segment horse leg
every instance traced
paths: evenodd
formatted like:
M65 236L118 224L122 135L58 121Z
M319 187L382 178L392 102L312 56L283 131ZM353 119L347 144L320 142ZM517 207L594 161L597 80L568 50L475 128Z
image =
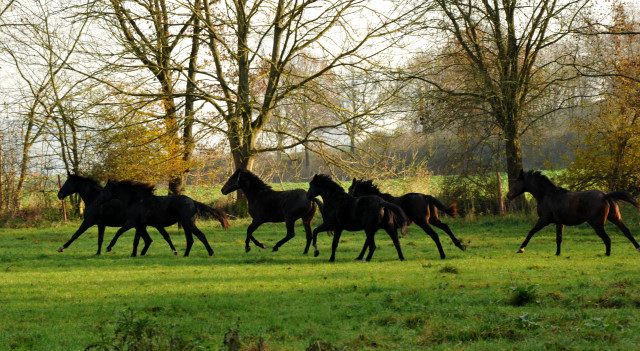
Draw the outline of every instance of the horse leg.
M131 257L136 257L137 253L137 249L139 244L140 236L140 235L137 228L134 236L133 247Z
M94 221L90 221L85 218L85 219L81 224L81 225L77 230L67 242L57 249L58 252L62 252L65 250L64 249L68 248L73 241L74 241L81 235L89 228L96 223L92 222Z
M317 236L319 232L327 231L329 228L328 224L323 223L314 229L312 234L313 240L314 253L314 257L316 257L319 255L319 251L317 248Z
M303 254L307 255L313 238L311 227L311 220L307 221L303 219L303 224L305 231L306 237L306 241L305 248L303 252ZM314 247L315 249L315 244Z
M190 223L187 225L191 226L192 230L192 231L196 236L203 244L207 250L208 253L210 257L214 256L214 252L207 239L203 232L194 224L196 223Z
M254 219L247 229L247 234L245 242L245 252L249 252L251 250L250 245L250 241L253 241L256 246L263 248L263 249L268 247L260 242L253 236L253 232L264 222L257 221Z
M455 246L462 250L462 251L466 251L466 247L465 245L461 243L461 241L456 238L450 229L450 227L446 224L440 221L439 219L433 216L429 218L429 223L439 228L448 234Z
M440 256L441 259L445 259L446 255L445 254L438 235L428 224L425 220L421 220L415 223L422 228L425 233L429 235L435 243L439 252Z
M178 253L174 246L168 233L164 228L165 227L155 227L169 245L174 255L177 255Z
M539 219L538 221L530 231L519 249L516 253L524 253L524 249L527 245L530 240L536 232L537 232L546 226L549 223L545 220Z
M606 256L610 256L611 246L611 240L609 236L607 234L604 229L604 225L600 224L589 223L591 227L595 230L596 234L602 239L605 245L605 254Z
M639 253L640 251L640 246L633 236L630 231L624 224L621 219L610 219L610 221L618 227L623 233L626 238L629 239L634 246Z
M385 229L388 234L391 238L398 254L399 259L402 261L406 260L405 259L402 252L397 231L394 227L387 227Z
M365 239L365 242L362 249L360 253L356 258L356 260L362 260L364 256L365 253L369 247L369 240L368 235Z
M369 251L365 260L368 262L370 261L376 249L375 238L374 239L376 230L365 230L366 235L369 248Z
M559 223L557 224L556 225L556 241L557 247L556 256L560 256L561 252L561 245L563 233L564 225Z
M188 227L183 227L185 234L186 244L186 248L185 250L184 257L188 257L194 241L193 236L193 235L190 228Z
M275 246L273 247L272 252L274 252L278 251L279 247L294 237L295 237L295 231L294 229L295 219L292 220L290 219L285 222L287 231L286 236L278 242L277 242Z
M98 226L98 247L96 255L100 255L101 253L101 248L103 243L105 228L105 226L101 224L99 225Z
M105 250L106 252L110 252L120 236L125 232L135 226L131 223L128 222L119 229L118 230L114 236Z
M338 246L340 237L342 233L342 229L339 229L335 230L333 239L332 244L332 252L330 257L329 262L334 262L335 260L335 252ZM317 232L318 228L316 228L316 230ZM316 234L318 234L314 232L313 232Z
M139 231L141 237L142 237L145 243L143 249L140 254L142 256L146 255L147 252L149 247L153 241L148 232L146 228L146 226L142 226L138 228L136 228L136 234L137 236Z

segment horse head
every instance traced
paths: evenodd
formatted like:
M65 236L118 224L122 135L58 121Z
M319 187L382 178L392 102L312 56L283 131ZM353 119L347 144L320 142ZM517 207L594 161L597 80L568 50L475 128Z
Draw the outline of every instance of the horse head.
M242 171L242 169L237 169L230 177L227 181L223 186L221 190L221 193L225 195L237 190L240 188L240 179Z
M523 170L521 168L519 175L516 179L511 182L507 196L508 199L511 200L520 195L526 191L526 185L525 174Z

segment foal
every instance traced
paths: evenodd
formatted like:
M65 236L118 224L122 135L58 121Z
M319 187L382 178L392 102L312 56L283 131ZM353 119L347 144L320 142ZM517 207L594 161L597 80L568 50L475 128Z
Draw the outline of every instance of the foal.
M104 202L96 201L104 188L94 179L77 175L68 174L68 178L59 191L57 196L61 200L70 195L78 193L85 204L84 218L82 223L78 229L66 243L57 249L58 252L63 252L66 248L89 228L94 225L98 225L98 247L96 255L100 255L106 226L115 227L120 227L125 223L126 217L126 209L124 203L118 199L114 199ZM145 255L151 240L147 232L146 227L142 227L137 234L142 236L145 242L145 246L140 254ZM169 235L163 227L159 226L155 227L167 242L175 255L177 252L171 240Z
M165 227L178 223L184 228L187 246L184 255L188 257L194 241L193 234L205 245L209 255L213 257L214 253L205 236L195 223L196 215L200 213L210 214L220 222L226 231L228 227L227 217L225 213L194 200L184 195L157 196L153 194L154 186L147 184L128 181L109 181L102 192L100 202L114 198L119 198L124 202L126 207L127 219L123 226L119 229L106 249L108 253L115 244L120 235L130 228L141 228L148 225ZM139 238L137 234L134 240L134 250L131 256L135 256Z
M537 202L538 221L528 234L517 253L523 253L526 246L534 234L547 225L552 223L556 224L556 240L557 248L556 255L560 255L563 230L565 225L576 225L586 222L594 229L596 233L604 242L606 249L605 254L609 257L611 248L611 241L604 229L604 224L608 220L615 224L631 242L640 253L640 246L627 227L623 224L617 200L622 200L630 203L640 210L640 205L628 192L618 191L607 193L597 190L574 192L556 186L545 176L538 171L525 171L521 170L518 178L514 180L507 195L510 200L526 192L531 193Z
M383 193L375 186L371 180L357 180L353 178L351 186L349 188L349 194L356 197L364 195L376 195L391 203L400 206L408 218L410 222L414 223L424 230L434 241L440 254L441 259L445 259L445 255L437 233L428 225L431 224L441 229L447 233L453 242L455 246L465 252L466 246L461 243L454 235L447 224L440 221L438 214L438 209L452 217L457 217L456 205L445 206L433 196L417 193L409 193L399 197L395 197L387 193Z
M279 247L295 236L294 225L296 220L301 218L306 234L306 244L303 254L307 254L310 246L312 237L311 224L317 209L322 205L319 200L307 198L307 191L300 189L281 191L275 191L252 172L242 169L237 169L224 185L221 190L222 194L228 194L239 189L243 191L248 201L248 212L252 218L252 222L247 229L245 244L245 253L250 251L250 240L257 246L263 248L268 247L254 238L253 233L261 224L269 222L285 222L287 232L286 236L275 244L272 251L278 251ZM314 240L314 252L318 251Z
M330 262L335 261L335 253L343 230L352 231L364 230L367 238L360 254L356 259L361 260L365 252L369 247L369 252L365 261L370 261L376 248L374 237L376 232L380 229L384 229L392 239L400 260L404 260L397 233L396 228L401 228L403 233L406 229L407 220L401 208L378 197L372 195L368 196L354 197L346 193L342 187L326 175L315 175L310 184L308 194L309 198L321 196L324 203L323 219L324 223L314 229L313 234L314 245L319 232L331 230L334 232ZM315 256L319 255L316 250Z

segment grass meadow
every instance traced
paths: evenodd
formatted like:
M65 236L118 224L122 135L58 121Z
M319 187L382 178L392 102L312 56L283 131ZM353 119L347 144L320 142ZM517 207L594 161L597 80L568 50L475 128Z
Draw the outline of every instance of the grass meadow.
M572 350L635 349L640 343L640 255L614 226L606 226L613 240L611 257L604 256L604 245L588 226L566 227L562 257L555 257L555 229L549 226L534 237L523 255L514 253L535 221L531 216L470 220L443 218L468 247L466 253L456 249L446 235L439 231L448 259L440 261L434 243L415 225L400 239L407 261L399 262L390 240L382 231L377 236L378 249L370 263L354 261L365 239L362 232L343 234L335 263L327 263L331 238L322 232L318 239L320 257L303 256L304 232L301 225L296 226L297 236L275 253L254 247L248 254L243 249L247 220L235 220L228 231L221 230L217 222L199 221L217 256L207 258L205 248L196 240L190 257L174 256L155 229L149 230L154 240L147 257L130 258L133 233L124 234L112 252L95 257L97 232L94 226L63 253L54 251L70 237L80 222L44 228L0 229L0 349L37 350L131 349L220 350L480 350L507 349L530 350ZM271 224L260 227L254 235L271 246L285 234L284 224ZM626 222L636 236L640 238L639 213L626 213ZM169 230L180 253L184 251L185 239L175 226ZM108 243L116 229L109 228L104 240Z

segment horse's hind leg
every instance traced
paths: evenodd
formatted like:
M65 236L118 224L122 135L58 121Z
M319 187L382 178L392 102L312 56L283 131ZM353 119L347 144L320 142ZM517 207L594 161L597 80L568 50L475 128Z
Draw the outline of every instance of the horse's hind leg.
M435 243L439 252L440 256L441 259L445 259L445 257L446 257L437 233L428 225L426 221L420 221L415 223L422 228L432 239Z
M629 239L636 249L636 250L640 252L640 245L633 236L628 228L626 227L621 219L615 219L610 219L610 221L618 227L623 233L626 238Z
M365 230L366 235L369 248L369 251L367 256L365 260L368 262L370 261L376 249L375 238L375 230Z
M285 222L287 231L286 236L282 239L276 243L272 250L274 252L278 251L279 247L287 242L294 237L295 237L295 231L294 229L295 219L292 220L290 219Z
M104 237L105 227L104 225L98 225L98 247L96 255L100 255Z
M317 234L321 232L325 231L329 228L329 224L323 223L314 229L312 233L313 241L312 239L312 244L314 248L314 257L316 257L319 255L319 251L317 248Z
M183 226L184 231L185 233L186 247L185 251L184 256L185 257L189 256L190 251L194 242L193 235L191 231L191 228L185 227Z
M174 255L177 255L177 251L174 246L168 233L163 227L159 226L157 227L155 227L169 245Z
M462 251L466 251L466 246L458 239L455 236L448 225L440 221L439 218L432 216L429 220L429 224L431 224L441 229L448 234L455 246L462 250Z
M362 249L360 253L356 258L356 260L362 260L364 256L365 253L369 247L369 240L368 236L365 240L365 242Z
M305 248L303 252L304 255L308 254L309 249L312 242L313 238L311 227L311 220L307 220L309 221L303 219L303 224L305 231L306 237L306 241ZM316 248L314 244L314 249Z
M144 256L147 252L149 248L149 247L153 241L148 232L146 229L146 226L142 226L138 229L136 229L136 234L137 236L140 231L140 235L143 239L145 243L145 244L140 254L140 255Z
M402 261L406 260L405 259L402 252L397 231L395 228L385 228L386 231L391 238L398 254L399 259Z
M559 224L556 224L556 241L557 247L556 256L560 256L561 252L561 247L563 232L564 226L565 225L557 223Z
M605 245L605 254L606 256L610 256L611 246L611 242L610 238L607 234L604 229L604 226L601 224L597 224L589 223L596 233L603 241Z
M189 223L184 225L185 229L187 228L187 225L190 226L191 230L196 236L203 244L208 252L209 256L214 256L214 252L204 234L195 224L196 223Z

